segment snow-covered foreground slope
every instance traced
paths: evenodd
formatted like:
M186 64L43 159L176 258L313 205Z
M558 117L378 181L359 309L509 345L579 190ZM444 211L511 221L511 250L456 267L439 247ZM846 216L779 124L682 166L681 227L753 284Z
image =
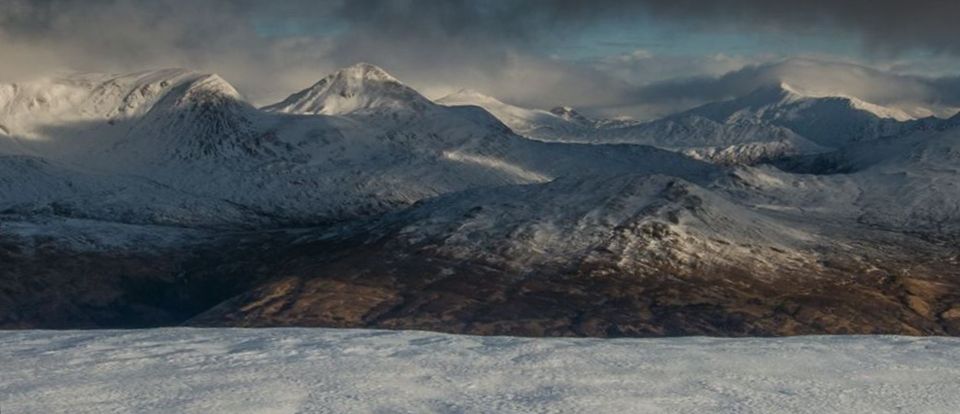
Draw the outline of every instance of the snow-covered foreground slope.
M606 413L953 413L960 403L960 340L943 338L869 337L799 337L787 339L728 339L682 338L649 340L537 339L456 336L418 332L306 329L235 330L164 329L143 331L0 332L0 404L5 412L82 413L130 412L151 413L336 413L411 412L528 413L581 412Z

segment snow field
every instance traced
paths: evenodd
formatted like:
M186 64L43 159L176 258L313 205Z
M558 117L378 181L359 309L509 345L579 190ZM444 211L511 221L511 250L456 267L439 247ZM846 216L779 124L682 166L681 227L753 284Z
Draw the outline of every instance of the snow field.
M9 413L392 413L411 412L456 413L625 413L953 413L960 404L960 339L888 337L802 337L771 339L672 338L668 339L539 339L459 336L419 332L316 329L191 329L179 328L135 331L25 331L0 333L0 406Z

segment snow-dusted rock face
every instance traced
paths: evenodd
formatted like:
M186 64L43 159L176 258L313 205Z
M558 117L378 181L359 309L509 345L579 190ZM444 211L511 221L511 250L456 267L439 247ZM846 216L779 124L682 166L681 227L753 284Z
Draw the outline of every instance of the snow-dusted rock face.
M609 176L566 177L545 184L520 186L494 190L475 190L443 197L425 203L394 219L403 224L397 236L400 241L466 261L483 261L528 272L539 266L561 266L572 258L591 260L598 255L630 270L669 263L677 268L713 263L761 264L763 255L778 256L769 262L784 264L802 258L785 253L816 239L812 234L789 228L729 201L693 183L670 176L625 174Z

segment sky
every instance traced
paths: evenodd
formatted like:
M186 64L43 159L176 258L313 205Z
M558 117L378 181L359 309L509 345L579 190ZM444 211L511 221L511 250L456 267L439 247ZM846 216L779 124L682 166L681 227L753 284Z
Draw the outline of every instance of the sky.
M787 82L823 93L853 95L874 103L947 114L960 104L960 25L955 24L960 2L949 0L802 0L633 0L274 0L0 0L0 82L13 82L64 71L125 72L168 67L183 67L222 75L256 104L268 104L306 87L336 69L361 61L376 64L433 99L468 87L518 105L533 107L573 106L588 114L645 119L660 116L713 100L734 97L771 82Z

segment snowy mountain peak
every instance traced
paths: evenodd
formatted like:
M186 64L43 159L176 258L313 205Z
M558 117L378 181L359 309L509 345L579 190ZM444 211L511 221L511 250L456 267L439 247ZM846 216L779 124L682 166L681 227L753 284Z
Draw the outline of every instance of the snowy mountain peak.
M204 75L192 82L191 90L202 90L211 93L219 94L242 100L241 94L228 82L217 74L207 74L209 75Z
M239 92L223 78L215 74L203 74L192 73L173 84L162 81L166 91L147 112L138 118L125 138L114 146L110 151L121 151L130 154L127 158L136 163L144 159L166 161L171 159L194 160L204 158L221 160L258 155L265 151L256 139L257 133L255 121L258 117L257 110L243 99Z
M197 74L180 84L173 87L169 94L159 101L158 105L169 105L176 108L182 108L200 105L223 104L246 105L240 93L229 83L217 74Z
M893 119L902 122L908 121L916 119L916 117L900 109L875 104L847 94L837 92L831 93L815 92L805 91L799 88L794 87L784 82L780 82L780 88L791 97L798 99L806 98L811 99L818 99L818 98L847 100L852 108L871 113L880 118L884 118Z
M354 79L360 79L400 83L400 81L378 66L367 63L361 62L340 70L334 75L338 75Z
M346 115L356 113L376 113L384 111L406 111L421 112L432 106L432 102L413 89L405 85L382 69L374 65L364 63L360 63L340 70L324 78L309 88L294 94L279 103L265 107L266 111L296 114L327 115Z
M159 106L174 108L186 106L191 103L207 102L212 101L242 103L242 98L234 87L217 75L205 74L183 69L163 69L122 75L112 74L90 73L67 74L15 84L0 85L0 124L7 133L24 137L43 137L51 125L80 122L90 126L106 123L113 124L141 118Z

